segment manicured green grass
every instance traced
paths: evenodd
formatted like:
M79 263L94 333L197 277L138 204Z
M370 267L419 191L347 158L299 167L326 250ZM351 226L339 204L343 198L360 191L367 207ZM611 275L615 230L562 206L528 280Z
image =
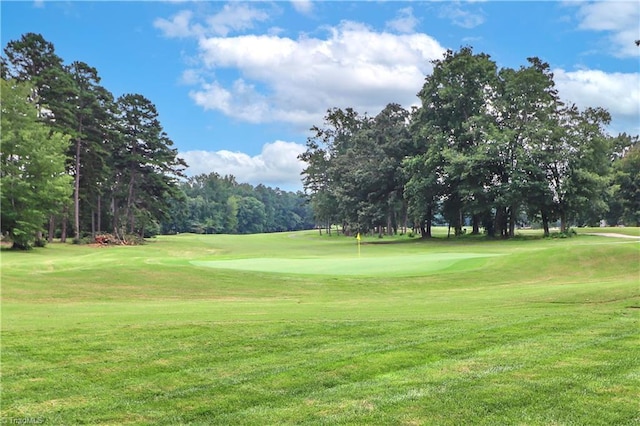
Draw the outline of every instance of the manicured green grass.
M577 232L581 234L586 233L611 233L631 236L640 237L640 227L584 227L582 228L577 228Z
M57 244L27 253L2 251L2 420L41 419L50 424L413 424L623 425L639 424L640 366L637 355L640 305L640 244L634 240L583 235L566 239L540 239L528 232L511 241L487 241L470 236L458 239L364 238L359 257L355 239L305 232L246 236L161 236L144 246L102 248Z

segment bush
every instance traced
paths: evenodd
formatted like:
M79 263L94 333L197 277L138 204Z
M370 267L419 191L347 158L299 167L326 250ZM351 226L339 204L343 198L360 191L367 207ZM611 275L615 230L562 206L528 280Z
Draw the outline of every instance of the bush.
M570 238L577 235L577 233L574 229L570 228L563 232L555 232L550 234L548 238L558 238L562 239L566 238Z
M72 243L72 244L81 245L87 244L91 243L91 239L87 237L83 237L81 238L73 238Z
M124 240L122 243L126 245L141 245L145 244L145 241L143 237L141 237L137 234L127 234L124 236Z

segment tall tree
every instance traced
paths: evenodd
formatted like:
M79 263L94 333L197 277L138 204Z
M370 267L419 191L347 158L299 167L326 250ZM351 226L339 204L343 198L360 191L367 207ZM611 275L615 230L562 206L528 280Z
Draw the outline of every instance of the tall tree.
M353 195L345 191L345 187L342 183L346 177L345 171L349 171L354 164L352 156L353 152L354 136L364 128L371 119L350 108L343 110L339 108L334 108L327 111L323 127L313 126L314 135L307 140L307 150L298 157L308 165L302 172L304 188L308 192L318 220L324 222L329 233L331 223L336 220L351 221L353 225L357 225L357 208Z
M633 144L615 164L615 170L614 181L616 185L616 191L615 196L619 201L622 208L621 217L621 222L636 226L640 226L640 145L637 138Z
M71 194L70 178L65 172L65 153L69 144L69 137L59 132L52 132L38 120L38 110L33 101L34 91L31 85L13 80L1 80L0 97L0 105L2 128L0 158L1 214L2 232L8 234L13 241L14 248L27 249L31 247L38 233L42 231L45 220Z
M533 160L544 153L544 146L548 145L552 129L557 126L556 118L562 105L558 97L549 65L536 57L528 58L529 66L516 70L505 68L500 71L500 98L496 105L498 113L497 125L492 138L497 143L491 144L491 153L497 160L495 171L497 175L492 190L498 208L504 212L505 216L500 224L494 224L503 235L513 236L517 215L520 208L545 216L543 221L548 221L549 210L548 203L544 202L548 189L545 175L540 173L539 165Z
M106 164L107 152L104 148L105 124L110 118L109 109L113 96L105 89L99 85L100 81L97 70L86 63L75 61L67 69L73 80L76 94L70 102L74 107L73 121L74 131L73 146L69 156L73 161L70 167L74 178L74 238L78 241L81 237L81 195L87 205L92 194L99 194L100 190L99 185L106 171Z
M121 131L121 139L114 154L115 172L113 179L112 195L114 230L122 239L125 232L132 234L137 232L141 234L146 223L153 219L161 218L169 212L169 196L176 190L178 177L182 176L186 162L177 156L177 151L171 147L173 143L165 133L158 119L158 114L155 106L143 96L138 94L128 94L120 97L117 102L119 113L119 123Z
M62 69L62 60L55 52L54 44L45 40L42 35L34 33L26 33L18 40L9 41L4 49L6 60L5 65L7 77L20 82L30 81L36 89L41 88L45 82L49 80L47 73L56 68Z
M52 126L64 133L70 134L73 130L72 122L73 112L68 102L75 97L74 86L70 76L64 68L62 59L55 52L54 45L44 39L42 35L34 33L26 33L20 39L8 42L4 50L6 58L6 72L9 77L21 82L29 81L37 94L39 115Z
M75 86L69 74L64 67L62 60L55 52L54 45L43 38L41 34L31 33L26 33L19 39L8 42L4 49L5 57L5 66L7 76L21 82L31 82L37 104L38 117L55 131L74 137L75 133L73 102L76 98ZM66 236L66 219L68 208L68 203L62 203L63 226L62 241Z
M487 54L474 54L470 47L464 47L459 52L447 51L443 59L434 61L434 72L425 79L425 83L418 95L422 102L422 106L417 113L412 127L419 137L418 141L425 145L418 148L418 155L433 154L443 160L439 165L439 176L435 181L444 187L442 191L427 191L433 193L440 192L442 196L443 212L453 226L456 234L461 234L465 209L476 215L487 208L484 200L487 181L490 177L487 173L492 161L484 146L487 130L493 126L495 119L493 112L497 90L497 67ZM439 162L429 161L418 162L435 166ZM434 178L422 183L434 182ZM417 189L414 181L411 185Z

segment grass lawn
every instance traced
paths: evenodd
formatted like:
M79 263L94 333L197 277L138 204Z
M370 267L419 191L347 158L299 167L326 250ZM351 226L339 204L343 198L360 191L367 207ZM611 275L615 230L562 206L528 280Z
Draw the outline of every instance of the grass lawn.
M49 424L195 424L246 425L288 424L499 425L640 425L640 359L638 354L640 301L640 245L637 240L586 235L580 229L577 238L540 239L531 230L510 241L488 241L469 236L458 239L363 238L359 253L355 239L308 232L240 236L210 235L162 236L141 247L97 247L57 244L25 253L2 250L1 361L2 371L1 422L11 424L27 421ZM638 228L626 228L623 232L638 236Z

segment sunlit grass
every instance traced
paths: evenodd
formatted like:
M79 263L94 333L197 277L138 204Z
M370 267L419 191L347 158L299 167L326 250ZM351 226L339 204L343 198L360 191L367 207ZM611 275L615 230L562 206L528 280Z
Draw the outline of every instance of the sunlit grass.
M640 244L633 240L583 236L566 239L537 239L533 236L506 241L471 238L422 240L406 237L365 237L359 258L356 239L304 232L248 236L162 236L145 246L100 248L57 244L27 253L2 251L2 419L44 418L48 424L351 424L633 424L638 421L637 399L640 388L640 369L637 361L638 315L640 311ZM252 259L263 259L259 268L216 269L206 262L235 262L236 267L252 266ZM358 270L350 274L322 270L324 262ZM432 270L428 261L448 256L455 262ZM487 257L463 258L465 253L481 253Z

